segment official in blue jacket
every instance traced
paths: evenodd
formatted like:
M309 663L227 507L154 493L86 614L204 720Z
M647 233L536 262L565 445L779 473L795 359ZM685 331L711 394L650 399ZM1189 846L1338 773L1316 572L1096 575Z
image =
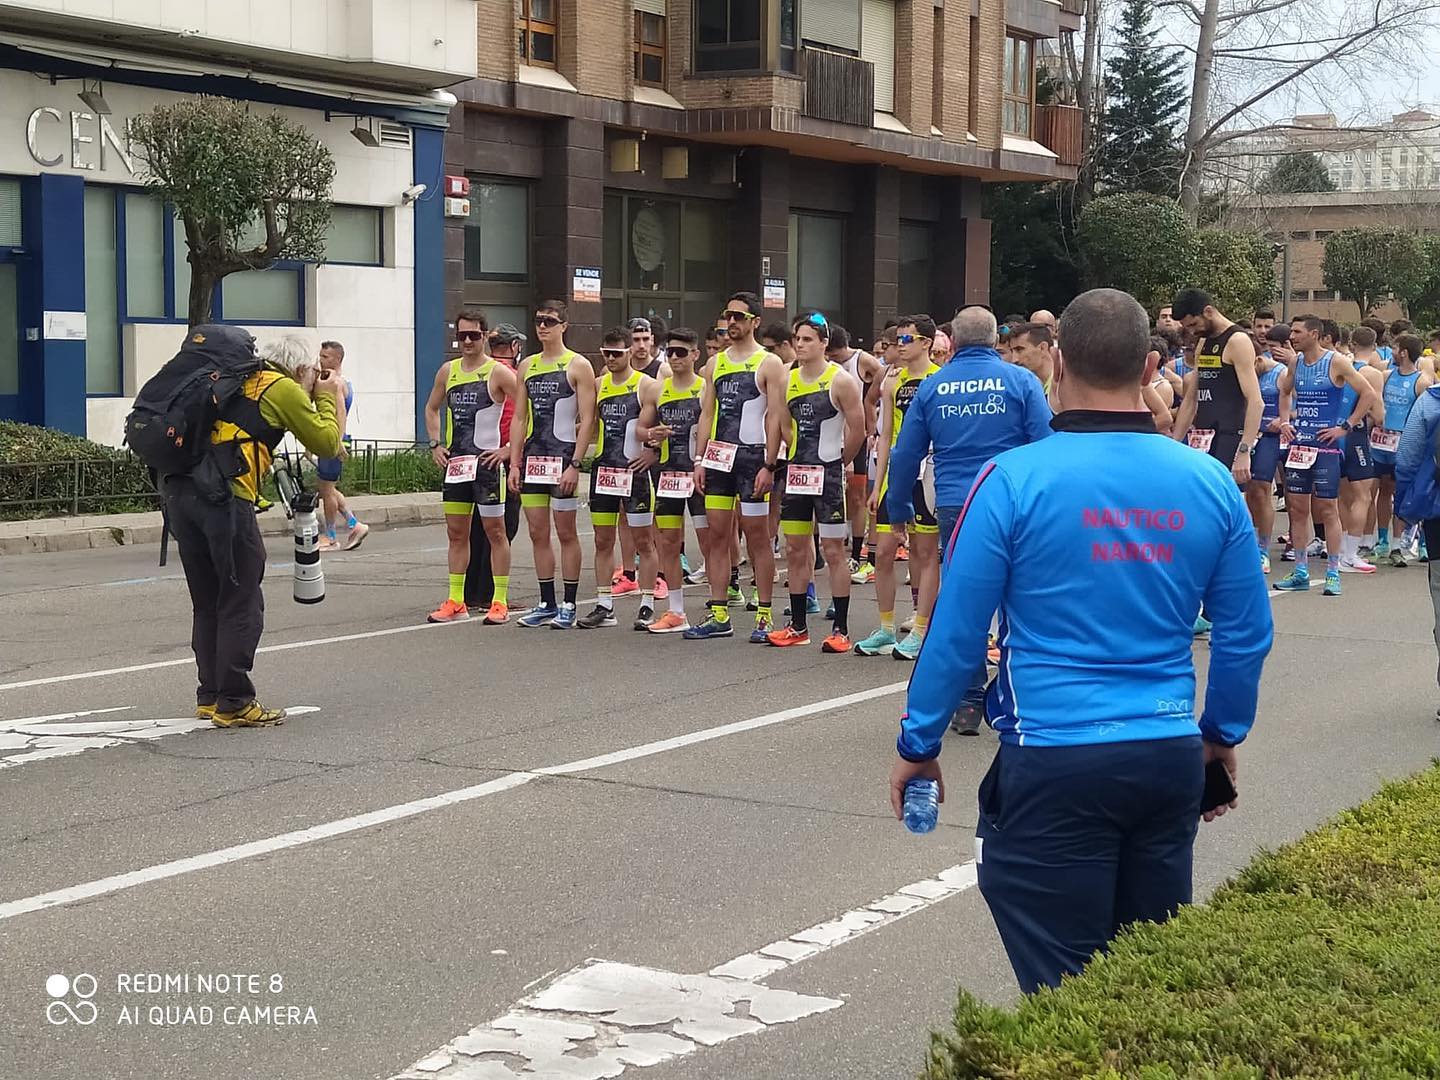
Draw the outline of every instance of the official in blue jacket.
M1050 436L1051 411L1041 382L1030 370L1002 359L996 349L998 335L996 318L988 308L973 306L960 309L952 323L957 351L941 371L920 383L890 455L890 481L886 506L890 521L908 523L914 518L913 491L925 456L933 451L936 516L939 525L943 564L948 558L949 546L967 494L985 462L1005 451ZM953 720L954 731L966 735L979 734L987 671L982 662ZM983 642L977 657L985 658Z
M1162 920L1192 898L1192 857L1208 761L1218 760L1235 774L1236 749L1254 722L1261 671L1274 633L1266 586L1254 556L1253 527L1241 493L1223 465L1157 433L1140 391L1153 376L1146 313L1129 295L1105 288L1078 297L1061 317L1055 436L1003 453L984 467L965 504L932 622L911 680L890 783L897 817L905 784L914 776L942 779L937 758L947 721L977 673L992 612L999 608L1001 664L984 704L1001 746L980 788L975 860L980 884L1022 989L1058 985L1131 921ZM1202 602L1215 613L1204 714L1197 716L1191 624Z
M1410 412L1396 456L1395 469L1395 514L1405 521L1422 523L1425 546L1429 555L1428 582L1435 616L1434 639L1440 654L1440 385L1433 385L1417 399ZM1440 683L1440 668L1437 668L1437 683ZM1440 708L1435 719L1440 722Z

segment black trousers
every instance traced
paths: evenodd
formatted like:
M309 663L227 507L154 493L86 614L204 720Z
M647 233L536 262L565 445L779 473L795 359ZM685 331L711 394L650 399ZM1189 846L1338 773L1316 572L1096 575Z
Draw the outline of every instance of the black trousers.
M1435 615L1434 638L1438 655L1440 652L1440 517L1423 521L1423 532L1427 552L1430 560L1427 566L1429 590ZM1440 683L1440 668L1437 668L1437 683ZM1392 537L1392 545L1397 541ZM1439 711L1436 718L1440 718Z
M265 622L262 587L267 555L252 506L234 499L217 507L197 493L187 480L167 480L165 502L170 530L176 540L192 604L192 646L198 669L197 701L228 712L242 708L256 697L250 675Z
M491 564L491 548L478 509L472 512L470 535L470 560L466 575L464 597L467 608L488 608L494 597L494 585ZM521 511L521 498L507 491L504 517L507 536L512 543L518 531Z
M1127 924L1144 921L1162 922L1192 898L1192 856L1204 786L1203 750L1199 736L1164 740L1063 747L1030 747L1003 743L980 787L976 850L978 885L988 904L1021 989L1028 994L1041 986L1058 986L1064 973L1076 973Z

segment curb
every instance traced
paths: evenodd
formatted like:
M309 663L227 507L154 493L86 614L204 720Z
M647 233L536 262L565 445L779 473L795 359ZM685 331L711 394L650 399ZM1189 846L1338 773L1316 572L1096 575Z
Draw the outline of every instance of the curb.
M0 557L158 544L163 531L159 513L113 515L110 520L103 516L73 519L46 519L42 522L22 523L36 531L18 535L0 535ZM420 502L413 496L380 496L350 499L352 509L372 528L388 529L443 522L443 507L437 493L424 493ZM278 506L258 517L262 536L289 535L292 531L291 523Z

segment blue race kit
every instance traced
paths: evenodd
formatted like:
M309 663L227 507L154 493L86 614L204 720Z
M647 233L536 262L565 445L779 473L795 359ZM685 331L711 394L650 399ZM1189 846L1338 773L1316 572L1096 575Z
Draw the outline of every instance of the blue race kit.
M1041 440L1050 434L1051 411L1040 380L1029 370L1003 360L993 348L966 345L937 373L922 382L911 403L890 456L887 506L890 522L909 522L914 518L913 491L924 457L933 450L936 507L957 507L962 505L982 466L997 454L1024 444Z
M1000 609L999 673L986 694L986 717L1006 744L1037 747L1076 746L1202 736L1229 746L1242 742L1254 722L1262 664L1271 646L1273 627L1265 580L1255 557L1254 528L1241 493L1228 470L1216 460L1156 433L1151 414L1071 411L1056 416L1053 437L1003 453L986 466L974 486L954 538L956 556L947 562L933 618L913 672L897 750L911 762L935 758L951 715L982 664L991 613ZM1214 624L1204 713L1196 721L1192 623L1203 602Z

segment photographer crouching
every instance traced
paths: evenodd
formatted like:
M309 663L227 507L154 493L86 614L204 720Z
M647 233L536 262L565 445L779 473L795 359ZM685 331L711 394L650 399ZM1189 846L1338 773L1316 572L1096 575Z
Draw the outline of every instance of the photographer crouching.
M340 451L338 380L313 368L308 344L298 337L282 337L257 355L253 336L239 327L206 324L191 330L181 351L143 388L127 426L127 441L156 470L170 532L176 538L193 609L192 647L198 667L197 716L223 728L268 726L283 722L285 713L259 704L250 675L263 629L264 603L261 587L267 555L255 515L262 480L270 470L275 449L289 431L316 457L336 458ZM198 438L183 438L190 426ZM313 382L313 393L297 376Z

